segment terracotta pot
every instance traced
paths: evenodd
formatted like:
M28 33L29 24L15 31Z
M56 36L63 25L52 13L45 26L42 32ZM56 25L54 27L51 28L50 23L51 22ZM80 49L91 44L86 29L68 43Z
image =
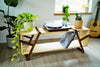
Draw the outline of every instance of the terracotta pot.
M81 20L75 20L74 23L74 27L77 29L82 29L83 21L84 20L79 21Z

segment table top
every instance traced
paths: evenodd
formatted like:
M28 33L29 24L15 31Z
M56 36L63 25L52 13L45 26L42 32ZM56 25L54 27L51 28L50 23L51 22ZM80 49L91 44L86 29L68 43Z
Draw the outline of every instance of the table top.
M38 28L38 30L42 33L40 34L45 34L58 33L70 32L74 32L75 31L71 29L67 31L56 31L50 32L44 28ZM37 35L38 33L37 29L35 28L33 28L33 31L27 31L23 29L22 28L20 34L21 36L24 35ZM83 26L82 29L76 29L79 31L89 31L89 29ZM74 28L74 26L70 27L73 28Z

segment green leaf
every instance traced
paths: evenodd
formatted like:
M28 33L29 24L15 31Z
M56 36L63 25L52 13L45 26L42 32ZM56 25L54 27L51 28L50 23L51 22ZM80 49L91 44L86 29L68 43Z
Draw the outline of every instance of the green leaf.
M16 46L11 47L14 49L16 49Z
M0 31L7 29L7 27L6 26L2 26L1 28L0 26Z
M25 52L23 52L22 55L25 55Z
M17 56L16 52L13 56L13 57Z
M16 46L19 46L19 43L16 43Z
M13 62L15 59L16 58L12 58L11 61Z
M18 0L4 0L5 4L11 6L16 7L18 4Z
M26 29L29 31L33 31L33 28L29 27Z
M11 34L14 34L16 32L11 32Z
M14 40L12 41L11 42L11 43L15 43L17 41Z

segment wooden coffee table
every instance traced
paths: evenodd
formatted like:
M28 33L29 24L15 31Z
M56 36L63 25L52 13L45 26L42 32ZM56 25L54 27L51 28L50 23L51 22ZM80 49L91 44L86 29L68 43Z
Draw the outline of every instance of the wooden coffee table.
M26 60L29 60L30 59L30 55L33 53L39 53L43 52L56 51L69 49L76 48L81 48L79 49L83 52L81 53L84 53L84 51L83 47L87 46L89 37L89 29L84 27L81 29L76 29L73 27L67 31L56 31L50 32L44 28L38 28L36 27L32 30L34 31L29 32L29 31L22 30L20 34L21 49L21 53L25 53L26 57ZM43 34L41 35L49 34L64 33L65 32L75 32L77 37L77 40L73 40L69 46L69 47L65 49L66 48L62 48L64 47L59 43L61 42L55 42L51 43L53 42L48 43L36 44L40 35ZM23 36L28 38L31 39L27 42L28 41L23 41L22 38ZM34 36L35 34L36 36L36 37L33 44L31 43L32 39ZM28 36L31 35L30 37Z

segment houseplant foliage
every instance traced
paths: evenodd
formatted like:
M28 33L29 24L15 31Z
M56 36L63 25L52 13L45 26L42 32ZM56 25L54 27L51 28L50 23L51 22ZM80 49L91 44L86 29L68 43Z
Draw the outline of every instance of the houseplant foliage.
M16 46L13 46L13 49L16 49L17 51L15 54L13 54L11 61L14 61L16 56L18 57L19 56L20 59L20 56L24 55L24 54L21 54L21 50L20 50L20 43L19 43L19 39L20 39L20 32L23 27L23 24L26 22L28 23L28 22L35 22L36 20L35 19L39 17L37 15L33 15L32 13L23 13L18 15L16 19L15 19L15 22L14 25L15 25L14 31L12 32L12 35L14 33L14 37L12 43L15 43L17 41ZM32 31L34 29L30 27L28 28L29 31ZM17 46L17 47L16 47Z
M4 16L5 20L4 23L8 24L6 25L8 26L2 26L0 27L0 31L7 29L8 31L8 36L12 36L11 31L11 27L15 27L13 23L16 17L14 16L5 15L5 12L2 10L0 10L0 12L2 12Z
M4 0L5 4L9 6L16 7L18 4L18 0Z
M69 6L67 4L65 7L65 16L63 17L63 21L64 20L62 24L66 26L68 23L66 22L69 22L69 18L70 14L68 8L69 10Z
M87 0L87 4L83 4L81 10L85 11L86 12L90 11L89 10L90 5L89 4L90 0Z
M81 12L79 16L78 13L75 13L76 16L74 24L74 27L78 29L81 29L82 27L83 22L82 18L82 14Z
M8 24L6 25L8 26L2 26L0 27L0 31L7 29L8 31L8 35L6 36L7 44L8 48L12 48L12 45L15 45L10 43L12 42L11 41L13 37L13 34L11 34L12 29L15 27L14 22L14 21L16 17L15 16L11 16L9 13L10 9L10 7L16 7L18 4L18 0L4 0L4 2L7 6L8 7L7 12L7 13L6 15L4 10L0 10L0 13L1 11L4 15L4 20L5 18L4 23Z
M65 17L64 15L63 20L69 21L69 17L70 15L69 10L68 12L69 7L70 6L66 5L65 12Z
M63 4L62 7L63 12L65 13L65 9L69 6Z
M24 25L23 23L25 30L27 30L31 31L33 28L33 22L35 22L37 17L37 16L30 13L24 13L18 16L22 18L24 17L23 22L24 20ZM31 29L31 27L32 27L32 28Z
M15 7L18 5L18 0L4 0L4 2L8 7L7 15L6 15L4 10L0 10L0 13L1 11L4 15L4 17L6 20L4 23L8 24L6 25L8 26L4 26L0 27L0 30L4 30L7 29L8 31L8 35L11 36L12 35L11 32L11 26L14 27L13 21L14 21L16 17L14 16L10 16L9 13L9 8L10 6Z

